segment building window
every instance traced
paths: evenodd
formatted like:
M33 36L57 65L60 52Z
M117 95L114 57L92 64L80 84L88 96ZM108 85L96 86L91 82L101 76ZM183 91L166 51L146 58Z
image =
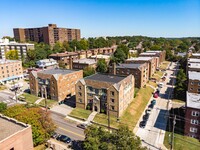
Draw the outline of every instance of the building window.
M112 98L111 97L111 102L114 103L114 99Z
M196 90L199 92L200 92L200 89Z
M197 128L191 127L190 128L190 132L197 133Z
M82 99L79 99L79 102L82 103Z
M199 81L198 86L200 86L200 82Z
M192 111L192 116L199 116L199 112L195 111Z
M193 88L190 88L190 90L193 90Z
M111 109L114 110L116 108L113 106L111 106Z
M194 85L194 82L191 82L191 85Z
M81 86L78 86L79 90L81 90Z
M198 125L198 120L192 119L191 120L191 124L195 124Z
M14 150L14 147L10 149L10 150Z
M111 93L111 96L114 96L114 91L109 92Z
M83 93L79 92L79 96L82 96L82 94Z

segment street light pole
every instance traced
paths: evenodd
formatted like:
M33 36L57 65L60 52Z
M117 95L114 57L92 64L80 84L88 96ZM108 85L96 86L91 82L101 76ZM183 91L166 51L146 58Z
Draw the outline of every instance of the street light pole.
M42 89L44 89L41 91L44 91L45 97L44 96L45 100L45 109L47 113L47 92L46 87L47 89L46 85L42 85ZM42 96L43 98L43 95Z
M107 103L107 108L108 120L108 129L110 132L110 114L109 107L109 103Z

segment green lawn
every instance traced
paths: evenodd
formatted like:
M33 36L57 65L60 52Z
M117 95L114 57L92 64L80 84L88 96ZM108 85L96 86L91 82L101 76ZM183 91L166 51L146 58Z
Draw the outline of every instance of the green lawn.
M70 116L71 116L74 117L72 116L82 119L87 119L91 113L91 111L89 110L87 110L79 108L75 108L75 110L74 108L70 114Z
M30 103L34 104L37 99L38 101L39 97L37 97L37 96L26 93L24 93L20 96L24 96L26 100L27 103Z
M161 64L160 69L167 69L168 66L170 62L169 61L165 61Z
M199 150L200 144L200 142L196 139L189 137L178 134L175 134L174 143L174 150ZM164 144L168 149L170 148L169 141L170 140L169 135L171 132L166 131L165 135ZM192 143L189 143L190 142ZM192 144L193 143L195 144Z
M53 105L57 104L57 101L53 100L51 100L47 99L47 105L48 107L52 107ZM45 107L45 99L44 99L38 104L41 106Z
M93 121L104 125L108 126L108 116L106 114L100 113L96 115ZM112 116L110 116L110 126L116 128L120 125L119 124L117 121L117 118Z
M154 87L157 87L157 83L153 82L154 81L149 81L148 84Z
M39 145L35 147L34 146L34 150L42 150L46 149L45 144L40 144L42 145Z
M129 125L128 126L132 131L133 129L137 123L143 112L149 100L152 95L153 90L152 88L147 86L146 88L141 88L138 93L137 95L132 102L128 107L121 118L120 117L120 122L123 124Z

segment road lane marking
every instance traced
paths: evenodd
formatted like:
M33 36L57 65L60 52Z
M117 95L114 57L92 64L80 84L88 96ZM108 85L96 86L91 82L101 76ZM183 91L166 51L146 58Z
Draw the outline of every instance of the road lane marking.
M58 127L58 128L68 132L78 136L81 137L86 138L82 135L74 132L61 127Z

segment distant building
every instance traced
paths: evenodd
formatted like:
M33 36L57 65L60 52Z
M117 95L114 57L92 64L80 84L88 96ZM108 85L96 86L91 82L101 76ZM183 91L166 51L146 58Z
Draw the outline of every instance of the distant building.
M142 63L136 64L120 64L116 65L115 63L111 66L109 66L109 74L119 75L128 76L131 74L134 76L135 80L135 87L139 88L144 87L149 79L149 71L148 64L146 63L140 64Z
M149 78L151 78L155 72L157 67L156 64L156 58L154 57L139 57L135 58L130 58L125 61L125 63L129 63L130 64L131 63L132 64L136 63L134 64L139 64L148 63L149 73Z
M8 82L15 81L13 80L18 80L22 78L23 78L22 62L17 60L6 60L0 59L0 83L2 84L6 84Z
M166 53L166 51L156 51L150 50L152 51L147 51L142 53L141 52L139 56L142 57L158 57L157 64L157 68L160 64L161 63L164 61L165 61Z
M78 80L82 78L83 78L83 71L81 70L77 71L73 70L61 69L48 69L50 70L37 71L39 72L32 71L29 76L30 86L30 90L31 94L38 96L44 97L44 92L43 88L44 84L46 86L47 96L50 99L54 100L61 101L68 97L75 95L75 85Z
M54 24L47 24L49 25L45 27L33 28L14 28L13 30L15 39L21 42L27 41L42 42L43 42L52 46L57 42L71 41L74 40L80 40L81 36L81 34L80 29L62 28L56 26L58 25Z
M33 50L34 48L34 44L24 43L18 43L14 41L10 41L10 43L8 39L0 39L0 58L2 59L6 59L6 53L11 50L17 50L19 58L20 59L22 59L23 56L25 58L27 55L27 51L29 50Z
M184 57L188 54L185 52L179 52L178 51L177 56Z
M34 148L33 149L32 131L31 126L27 124L23 123L11 118L9 118L0 114L0 149L3 150L33 150Z
M36 60L36 65L40 68L45 69L56 68L58 65L57 61L51 58L49 59L45 59L37 61Z
M73 60L73 69L83 69L87 67L97 68L96 67L97 63L96 59L92 59L84 58L83 59Z
M85 109L88 108L92 109L93 111L102 112L108 113L109 110L110 115L117 117L120 117L134 98L134 78L132 75L126 76L128 77L122 76L107 75L101 74L96 74L89 76L78 81L76 85L76 107Z
M94 55L89 58L96 59L97 59L97 61L101 59L104 59L108 65L109 61L110 63L110 57L112 56L108 55L98 54L99 55Z

